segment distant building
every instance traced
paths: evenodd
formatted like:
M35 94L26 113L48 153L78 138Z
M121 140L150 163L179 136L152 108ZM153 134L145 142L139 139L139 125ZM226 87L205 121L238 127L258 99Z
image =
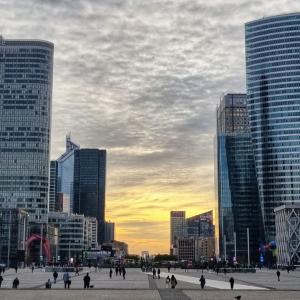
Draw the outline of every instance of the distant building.
M128 249L128 244L124 242L120 241L113 240L115 241L107 242L102 244L102 250L111 249L115 255L115 256L119 257L123 257L129 254Z
M177 249L178 253L177 253L179 261L180 260L184 260L189 261L187 260L196 261L206 260L205 261L215 256L215 241L214 237L180 237L177 241Z
M7 265L14 266L19 262L25 262L26 256L26 242L28 237L29 231L29 215L26 211L19 209L9 209L1 208L0 211L0 263L3 263Z
M174 252L173 250L176 244L176 240L180 237L186 236L186 228L185 211L171 211L170 214L170 244L171 254L175 253Z
M209 211L186 219L187 232L187 236L192 237L190 236L207 237L214 237L215 235L215 230L213 222L213 211Z
M105 222L105 242L109 242L115 240L115 223L109 222Z
M258 249L261 241L263 241L263 235L261 213L259 202L258 190L252 142L249 128L245 94L227 94L223 96L217 109L217 141L216 148L216 182L218 201L219 247L221 254L224 258L226 253L226 259L233 260L235 255L234 250L234 235L236 232L236 240L237 260L240 262L247 259L247 228L249 228L250 236L250 252L252 261L258 259Z
M5 39L0 36L0 138L0 184L1 188L0 203L0 208L16 208L25 209L29 214L30 222L47 223L48 203L49 157L49 151L51 127L53 60L54 45L50 42L38 40L25 40Z
M92 149L76 149L74 153L74 212L80 214L91 217L95 217L98 222L98 243L102 243L105 238L105 200L106 178L106 150Z
M79 259L81 256L83 250L95 247L97 244L97 240L95 239L97 234L97 220L94 218L85 217L84 215L71 214L59 212L49 212L49 224L58 228L59 232L58 252L61 260L66 261L70 258Z
M277 259L277 265L284 266L295 265L300 263L300 203L294 203L290 202L276 208L275 207L275 211L276 241L278 254Z

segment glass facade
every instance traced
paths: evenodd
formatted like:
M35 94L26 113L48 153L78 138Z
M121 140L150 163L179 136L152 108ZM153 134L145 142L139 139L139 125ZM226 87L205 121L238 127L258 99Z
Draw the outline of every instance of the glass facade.
M258 182L259 195L265 233L268 241L275 240L275 219L274 208L290 201L300 202L300 89L300 13L270 17L247 23L245 28L246 46L247 94L247 102L252 139L254 150L256 171Z
M74 204L73 208L75 213L82 214L89 217L95 217L98 222L98 242L101 243L105 240L105 199L106 177L106 150L92 149L76 149L74 152Z
M237 257L239 261L247 256L247 228L249 228L250 242L250 252L252 260L257 258L259 243L263 237L259 205L257 182L254 162L253 149L249 129L245 94L228 94L223 97L217 110L217 160L216 164L217 168L217 183L219 227L219 247L221 255L225 256L225 246L226 250L227 258L234 258L234 233L236 233L236 243Z
M48 191L49 153L52 92L53 44L45 41L31 40L7 40L0 37L0 207L22 208L28 210L31 221L46 223L48 210Z

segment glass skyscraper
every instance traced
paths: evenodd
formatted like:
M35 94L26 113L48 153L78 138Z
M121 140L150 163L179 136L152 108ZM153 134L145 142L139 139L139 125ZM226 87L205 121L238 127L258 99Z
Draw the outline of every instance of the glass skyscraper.
M246 48L247 94L247 101L252 139L254 147L255 163L263 222L267 241L272 241L275 237L275 219L274 208L290 201L295 202L300 202L300 66L300 13L269 17L247 23L245 28Z
M92 149L76 149L74 152L74 196L73 209L74 213L83 214L88 217L95 217L98 222L98 242L101 243L105 241L105 200L106 178L106 150Z
M237 258L239 261L247 256L247 228L249 228L250 244L250 251L252 259L256 259L258 252L259 242L263 237L262 233L257 184L255 171L253 151L249 129L245 94L228 94L223 96L217 110L217 144L216 155L218 208L219 228L219 248L222 256L227 256L226 258L232 259L235 255L234 250L234 232L236 235L236 242Z
M51 120L52 82L54 45L48 41L30 40L11 40L0 37L0 208L19 208L26 209L30 217L30 221L47 223L48 203L49 151Z

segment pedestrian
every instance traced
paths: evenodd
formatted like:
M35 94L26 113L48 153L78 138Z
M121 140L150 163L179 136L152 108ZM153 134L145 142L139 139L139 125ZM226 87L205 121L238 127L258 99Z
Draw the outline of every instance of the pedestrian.
M120 265L119 270L119 274L121 277L122 273L122 267Z
M118 267L116 267L115 270L116 276L118 276Z
M78 275L79 277L79 268L77 266L75 270L75 275Z
M90 280L89 273L87 273L84 277L83 279L84 283L84 289L87 288L91 287L90 286Z
M203 275L202 274L200 279L199 279L201 287L201 289L205 289L204 288L206 281Z
M0 289L2 284L3 281L3 278L0 274Z
M170 282L171 284L171 288L174 289L176 287L177 283L177 281L174 275L172 275L171 278Z
M34 272L34 266L31 267L32 273Z
M51 289L51 285L52 285L50 280L49 278L45 285L46 290L47 289Z
M53 276L54 280L54 284L56 284L56 282L58 275L57 271L54 271Z
M112 274L113 272L111 267L109 273L110 280L112 278Z
M18 269L17 265L16 267L15 265L15 271L17 274Z
M153 279L157 278L156 277L156 269L154 267L152 271L153 275Z
M69 289L70 286L70 282L69 284L70 280L70 277L68 272L65 272L63 276L64 286L65 290L68 286Z
M170 265L168 265L168 273L170 273L170 269L171 269Z
M280 271L278 269L276 273L278 280L279 282L280 280Z
M166 288L170 288L170 279L169 275L168 275L165 282L166 284Z
M159 267L157 272L158 276L158 279L160 279L160 269Z
M12 288L18 288L18 287L20 283L18 278L16 277L13 282Z
M231 290L233 290L234 286L234 278L232 277L229 279Z
M126 271L124 266L122 269L123 279L124 281L125 279Z

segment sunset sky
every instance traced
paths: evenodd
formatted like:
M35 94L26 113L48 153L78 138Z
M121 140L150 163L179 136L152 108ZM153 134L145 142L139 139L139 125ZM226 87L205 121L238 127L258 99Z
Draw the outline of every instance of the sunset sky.
M215 208L214 184L213 139L215 128L215 109L221 94L228 92L245 92L244 23L265 16L297 11L300 7L299 0L241 0L237 1L217 0L80 0L0 0L0 33L5 38L28 38L49 40L55 44L51 158L55 159L64 151L66 134L70 131L73 140L84 148L106 148L108 153L106 212L107 219L116 222L116 238L129 243L129 252L139 254L143 250L148 250L152 253L169 253L169 215L171 210L186 210L188 216Z

